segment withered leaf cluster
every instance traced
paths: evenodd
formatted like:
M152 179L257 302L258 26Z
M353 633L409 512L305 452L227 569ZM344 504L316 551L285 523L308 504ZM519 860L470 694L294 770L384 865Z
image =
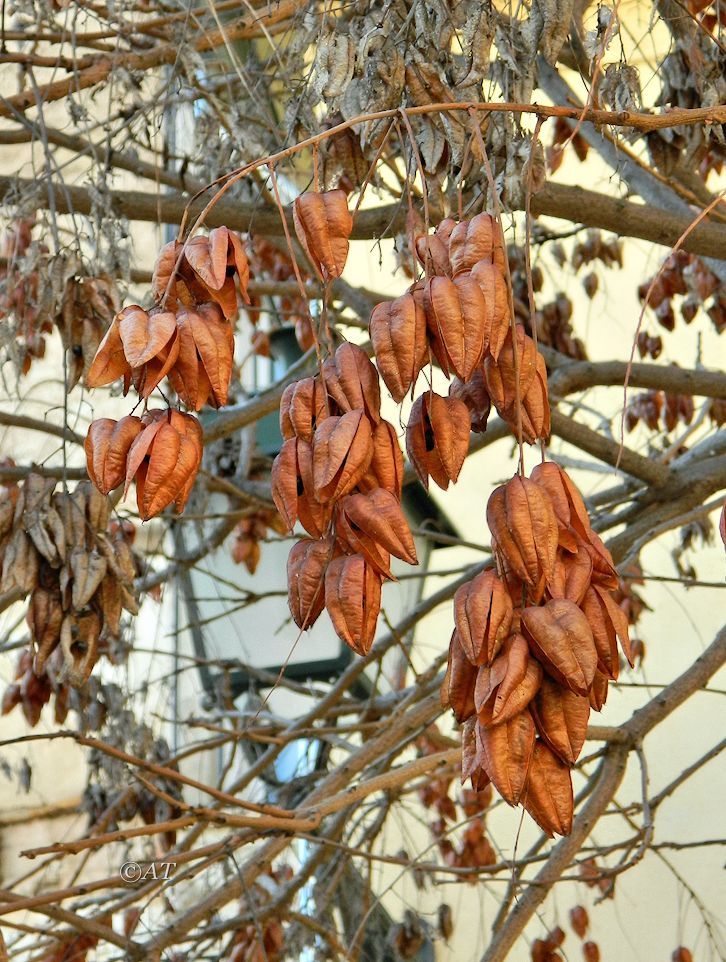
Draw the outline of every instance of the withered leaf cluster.
M37 723L43 705L56 693L56 717L63 721L67 693L60 701L58 695L63 685L83 686L102 652L110 655L120 638L122 610L137 614L138 604L133 583L138 569L131 547L132 533L110 518L108 501L91 484L82 481L73 492L55 491L55 481L32 473L23 484L6 490L0 505L0 554L2 561L0 592L15 591L29 598L26 618L30 633L30 655L19 663L17 681L6 690L3 701L3 713L20 704L31 726Z

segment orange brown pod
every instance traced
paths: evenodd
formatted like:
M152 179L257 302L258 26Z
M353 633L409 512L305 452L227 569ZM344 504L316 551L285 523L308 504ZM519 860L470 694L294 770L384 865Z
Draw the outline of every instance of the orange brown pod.
M374 426L380 419L380 390L378 372L363 349L356 345L346 342L338 347L333 358L326 361L323 366L323 377L326 391L343 413L359 409L363 410Z
M560 685L551 678L545 677L532 707L532 712L538 732L551 749L565 764L574 765L585 742L590 711L590 704L587 696L579 695Z
M400 500L403 486L404 467L403 456L395 429L388 421L382 419L374 429L372 437L373 449L373 454L370 466L360 485L363 490L371 490L376 487L381 487L391 492Z
M301 629L310 629L317 620L325 605L324 579L326 570L335 553L333 540L329 538L316 540L304 539L297 542L290 551L287 565L288 587L288 603L295 624Z
M538 739L534 747L525 790L522 796L522 803L527 811L550 837L556 834L564 836L571 834L574 806L572 783L569 767L560 760L543 741Z
M505 420L516 430L517 418L517 397L523 401L531 387L537 373L537 352L533 340L526 335L522 326L517 325L517 368L512 347L513 342L511 331L507 335L497 361L492 355L485 359L484 366L487 388L491 400L501 417Z
M350 236L353 224L352 216L348 208L346 195L343 190L337 189L320 193L308 192L296 197L293 206L293 218L297 237L316 271L326 283L342 274L348 255Z
M526 585L534 587L544 578L548 583L554 576L558 539L557 520L548 494L531 480L515 475L510 481L496 489L492 494L487 505L487 522L497 547L498 554L503 556L507 564Z
M452 271L449 255L449 242L451 234L455 226L455 221L450 218L444 218L437 227L433 234L417 236L414 244L417 256L423 267L426 275L446 276L451 277Z
M491 401L487 389L483 368L479 365L473 372L469 380L465 383L458 378L453 379L449 388L449 396L454 397L464 402L469 410L471 431L478 433L485 433L491 406Z
M505 279L498 267L486 260L479 260L471 269L471 277L478 285L483 293L486 305L486 325L489 332L489 352L496 362L498 359L507 336L511 329L509 296Z
M458 223L451 231L449 238L449 257L453 276L472 269L477 262L484 261L491 262L500 272L504 271L506 254L501 227L493 216L487 213L480 213L472 218Z
M280 404L280 429L284 439L299 437L306 441L311 442L318 423L330 414L339 412L330 409L330 401L318 377L308 377L288 385L283 393Z
M548 674L561 685L580 695L587 696L594 679L597 667L598 657L592 630L583 612L572 602L562 599L554 599L541 606L525 608L522 614L523 630L533 652Z
M396 299L376 305L370 316L369 331L379 372L396 403L402 402L408 391L415 383L419 373L426 361L427 353L426 317L422 304L409 292Z
M336 500L353 490L369 468L373 455L373 446L371 425L363 410L352 410L339 417L333 416L324 420L316 429L312 444L313 458L313 488L315 497L322 503Z
M215 304L207 303L179 311L176 317L179 339L179 348L177 360L168 371L168 379L184 404L193 410L199 410L206 402L217 408L226 404L233 366L234 340L232 327Z
M325 605L338 636L358 654L367 655L373 643L381 599L381 578L360 554L334 558L328 565L325 576Z
M315 497L313 477L313 454L311 445L301 438L294 437L285 441L280 451L273 462L271 473L271 494L276 507L288 531L292 531L298 518L305 529L311 536L317 538L322 537L330 519L330 508L319 503Z
M445 676L440 691L441 704L443 708L451 708L457 722L461 724L475 715L476 710L474 697L477 677L477 670L468 659L460 643L459 635L455 629L450 640L449 654Z
M140 418L128 414L118 421L108 418L99 419L91 423L84 444L87 461L87 469L89 477L94 484L103 494L107 494L122 484L126 475L126 464L129 450L133 442L144 427Z
M158 514L173 502L178 512L182 511L190 494L202 459L203 448L201 424L191 415L172 410L152 410L141 418L144 428L130 446L127 459L125 479L125 495L133 480L136 484L138 510L142 519L146 520Z
M227 320L237 314L237 298L233 276L238 276L240 292L244 301L248 303L249 264L241 241L237 235L224 226L211 230L208 236L198 235L187 240L185 244L173 240L162 248L155 263L152 281L152 292L157 302L162 300L169 288L167 303L170 309L176 310L179 305L193 307L203 302L216 301ZM172 275L175 271L174 280L170 286Z
M368 493L356 493L348 495L339 502L337 519L343 525L341 533L345 536L350 548L354 547L351 541L364 536L387 552L412 565L418 564L414 540L404 513L396 496L383 488L377 488Z
M628 618L606 589L596 584L588 588L580 605L592 629L598 656L597 666L599 671L612 680L616 680L619 673L618 641L632 668L633 659L630 647Z
M468 451L470 431L468 409L462 401L452 397L445 398L433 392L425 392L413 404L406 432L406 446L409 457L424 487L428 488L429 476L445 491L451 482L456 482Z
M538 661L530 655L526 640L520 634L514 634L506 641L502 650L490 666L480 666L475 691L475 704L480 724L486 728L509 720L530 705L539 690L543 677L543 671Z
M520 800L524 791L535 746L535 726L529 711L525 709L506 722L486 728L478 721L476 731L480 748L483 767L492 783L507 803L515 806Z
M480 287L469 275L462 275L452 280L446 277L432 277L425 287L423 300L430 346L445 375L455 374L464 381L469 379L489 344L486 303Z
M513 604L505 585L492 569L482 572L469 582L458 589L454 598L454 616L461 646L472 664L477 665L491 664L509 633L512 625Z

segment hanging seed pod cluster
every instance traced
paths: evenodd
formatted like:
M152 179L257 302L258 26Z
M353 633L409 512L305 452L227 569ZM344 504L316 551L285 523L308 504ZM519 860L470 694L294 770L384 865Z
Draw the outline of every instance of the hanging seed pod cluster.
M135 305L124 308L114 319L97 352L87 376L88 387L99 387L122 379L124 397L132 386L145 402L166 377L183 405L196 412L206 404L219 408L226 403L233 369L234 336L231 320L237 313L237 286L246 301L249 276L248 262L239 238L225 227L218 227L207 236L194 236L183 245L173 241L161 249L154 271L152 289L157 306L148 311ZM191 492L202 458L202 428L196 417L170 408L148 410L139 417L130 415L117 420L105 418L92 422L85 443L89 477L104 495L124 483L126 492L135 481L139 515L146 521L172 504L181 512Z
M463 727L463 775L478 792L491 782L510 805L522 804L548 834L570 832L574 805L570 772L584 744L590 710L600 710L619 669L618 642L630 659L627 618L612 596L619 583L609 552L591 526L585 505L573 482L557 464L544 461L526 477L520 457L520 472L491 494L486 512L496 567L481 573L457 592L454 603L455 625L441 699ZM546 366L533 341L512 319L504 242L499 224L487 213L462 221L444 220L432 234L416 238L414 247L425 274L403 296L375 306L370 319L370 334L379 374L397 403L413 392L421 369L433 358L451 382L447 397L428 389L414 400L406 431L407 455L425 487L432 480L444 489L457 480L468 451L470 430L484 432L492 405L521 442L547 441L551 429ZM273 467L273 496L289 529L298 521L311 536L293 547L288 566L290 607L297 625L308 628L326 606L338 635L358 653L368 653L374 636L383 580L390 576L390 555L415 562L414 544L400 505L402 459L393 427L381 419L377 372L361 349L344 343L316 376L292 384L284 393L280 418L285 444ZM303 196L296 203L295 226L314 266L326 282L343 272L351 227L343 191Z
M288 531L299 521L310 537L295 543L288 560L289 605L295 622L302 630L312 626L325 607L340 638L359 654L367 654L372 644L380 608L382 581L392 578L391 555L415 565L417 561L413 537L401 507L403 460L394 427L380 416L379 373L361 348L345 342L322 365L318 374L291 384L282 395L279 424L285 442L272 467L272 496ZM341 275L346 259L352 222L343 190L298 197L294 207L296 231L316 270L326 282Z

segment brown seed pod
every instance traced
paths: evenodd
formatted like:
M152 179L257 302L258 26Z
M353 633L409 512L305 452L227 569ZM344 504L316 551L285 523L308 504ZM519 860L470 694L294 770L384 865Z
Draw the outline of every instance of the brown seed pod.
M380 390L378 373L365 352L356 345L346 342L337 348L334 358L325 362L323 366L323 376L327 392L337 405L342 413L362 409L374 426L380 421Z
M531 708L538 732L557 756L567 765L574 765L579 755L585 740L590 712L590 704L587 697L576 694L546 676Z
M367 655L373 643L381 599L381 578L360 554L332 559L327 568L325 578L325 605L338 636L358 654Z
M486 261L494 264L500 272L504 271L506 253L501 228L495 218L487 213L480 213L469 220L465 220L456 225L451 232L449 240L449 256L453 276L469 270L478 262Z
M548 441L551 431L551 418L547 384L547 374L545 362L541 354L537 353L535 377L522 401L521 418L523 440L531 444L539 440ZM511 429L517 430L516 418L510 425Z
M484 366L487 388L491 400L501 417L510 424L517 425L517 395L522 403L535 379L537 371L537 352L533 341L524 333L524 329L518 324L517 336L518 369L515 370L511 331L508 333L497 361L492 355L485 359Z
M375 488L379 486L391 492L400 500L402 491L404 470L403 456L395 429L389 422L382 419L374 429L372 437L373 453L366 480L372 482L365 487Z
M203 304L179 312L176 319L179 336L179 352L177 360L167 373L170 382L184 404L194 410L199 410L206 403L219 407L226 404L233 365L234 341L232 327L215 304Z
M583 944L582 949L585 962L600 962L601 956L598 945L592 941L588 941ZM689 952L687 957L680 957L676 959L676 962L693 962Z
M475 711L474 693L477 676L477 670L468 660L461 646L457 631L453 631L450 642L447 668L440 692L442 708L451 708L457 722L461 724L474 715Z
M273 462L271 474L271 494L282 520L288 531L292 531L298 518L305 529L313 538L323 537L331 514L330 508L319 503L314 495L313 472L313 456L311 444L299 438L290 438L284 442L280 451Z
M124 347L120 334L118 317L116 317L101 342L86 377L86 385L91 388L107 385L120 378L124 378L124 396L128 391L131 381L131 367L126 358Z
M60 647L63 653L64 665L63 669L72 687L80 687L86 683L98 658L98 646L101 626L100 616L95 612L91 611L80 615L67 614L63 620L60 637Z
M608 689L608 680L607 676L597 670L588 696L590 705L593 711L600 712L607 699Z
M634 663L630 647L628 618L607 590L598 585L592 585L585 594L580 606L592 629L598 656L597 666L599 671L612 680L616 680L619 673L618 641L632 668Z
M532 756L526 787L521 799L524 807L546 833L551 837L556 834L564 836L570 834L572 827L574 804L571 776L569 767L560 760L542 740L537 739Z
M304 539L297 542L291 549L287 564L288 588L288 601L291 613L296 625L303 630L311 628L323 610L325 603L324 581L325 571L334 554L334 544L331 538L317 540Z
M478 723L476 729L477 737L479 741L483 767L492 783L508 804L515 805L519 802L524 790L535 744L535 726L529 711L525 709L504 723L487 728Z
M370 422L362 410L353 410L339 417L333 416L324 420L317 428L313 440L313 481L315 497L322 503L339 499L352 490L364 476L371 463L373 455L372 430Z
M489 332L488 351L496 362L511 329L509 297L506 282L500 269L486 260L482 260L473 265L471 272L471 276L481 289L486 303L486 327Z
M26 616L26 620L30 631L31 640L36 652L33 664L33 669L37 675L42 675L48 658L59 642L62 624L64 615L61 600L61 594L57 587L48 589L38 586L33 590Z
M577 905L572 908L569 913L570 923L574 932L577 934L580 939L584 938L587 932L589 925L589 917L586 909L582 905Z
M197 419L190 415L173 410L153 410L141 417L145 427L130 446L127 460L124 495L132 481L136 482L138 511L143 520L147 520L160 512L173 502L178 512L182 511L192 489L202 458L203 450L202 429Z
M508 482L494 490L487 505L487 522L496 544L498 555L503 556L518 578L531 587L537 586L543 577L548 583L553 579L557 554L558 532L556 517L550 500L546 492L529 479L516 475Z
M359 493L348 495L339 504L339 517L344 517L348 526L365 535L386 551L411 565L418 565L414 540L399 501L392 493L382 488L377 488L367 494Z
M415 240L415 250L427 276L433 275L450 277L452 272L449 256L449 240L456 223L452 218L445 218L440 223L433 234L417 236Z
M317 425L330 414L338 413L336 408L328 410L333 402L328 398L328 408L326 408L326 395L318 377L307 377L289 385L283 393L280 404L280 429L284 439L299 437L311 443Z
M128 415L117 421L107 418L99 419L91 423L84 444L87 461L87 471L92 482L103 494L107 494L122 484L125 478L128 453L133 442L144 427L140 418Z
M297 237L316 271L326 283L342 274L348 255L350 236L353 224L352 215L348 209L346 193L342 190L337 189L320 193L308 192L297 197L293 205L293 218Z
M378 304L372 311L369 324L369 330L379 372L396 403L402 402L408 391L415 383L419 373L427 358L426 316L422 304L409 292L394 300Z
M592 559L583 542L575 536L577 550L574 554L559 547L558 551L554 578L548 589L550 596L554 598L564 598L580 605L590 585L593 568Z
M453 281L446 277L432 277L424 289L424 306L430 346L445 375L455 374L464 381L468 380L488 347L489 331L486 326L487 314L484 296L478 284L468 275L462 275Z
M470 426L472 431L479 433L485 433L491 406L490 399L486 387L486 383L483 368L478 365L467 382L463 382L458 378L453 379L449 388L449 396L457 398L465 403L470 413Z
M583 612L573 603L564 599L554 599L539 607L526 607L522 613L522 624L524 633L534 654L542 664L546 672L560 684L578 694L587 696L597 670L597 652L591 628Z
M513 605L506 587L493 570L486 570L458 589L454 599L454 615L461 645L471 663L475 665L491 664L511 630Z
M514 634L507 641L499 654L490 667L482 666L479 670L475 692L475 703L480 724L485 727L500 724L515 716L532 702L542 683L543 671L537 660L531 657L526 640L520 634Z
M445 398L433 392L426 392L415 401L412 407L406 434L406 446L409 458L424 486L428 488L429 475L442 489L447 490L450 481L455 483L468 452L469 440L469 420L468 411L464 403L455 398Z

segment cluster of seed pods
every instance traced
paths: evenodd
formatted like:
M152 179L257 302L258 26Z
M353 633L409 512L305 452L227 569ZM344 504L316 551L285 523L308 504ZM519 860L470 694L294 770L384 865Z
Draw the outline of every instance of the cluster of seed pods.
M492 493L487 508L495 566L478 575L455 594L455 624L441 699L463 726L463 775L479 791L490 781L510 805L522 804L548 834L568 834L574 809L571 772L585 740L590 710L600 710L619 669L618 642L630 659L627 618L612 596L619 584L610 553L592 527L582 497L563 468L545 460L526 477L522 471ZM398 404L413 393L422 367L434 360L451 382L447 397L428 389L415 399L405 432L408 457L424 485L431 479L444 489L456 481L468 451L470 430L484 431L492 405L521 442L547 441L551 428L545 361L522 327L513 323L508 290L506 252L500 227L488 213L457 222L447 218L432 234L416 238L415 249L425 273L404 295L373 308L369 329L379 375ZM307 628L326 606L339 636L360 653L368 653L374 635L382 579L390 575L389 554L414 561L413 541L400 506L401 457L393 428L380 418L378 378L364 351L346 343L324 364L320 374L289 387L282 401L281 424L286 441L272 473L275 501L290 528L298 519L312 537L294 546L289 563L290 606L298 626ZM351 223L343 213L343 192L330 192L315 208L325 213L305 236L315 267L325 280L341 275Z

